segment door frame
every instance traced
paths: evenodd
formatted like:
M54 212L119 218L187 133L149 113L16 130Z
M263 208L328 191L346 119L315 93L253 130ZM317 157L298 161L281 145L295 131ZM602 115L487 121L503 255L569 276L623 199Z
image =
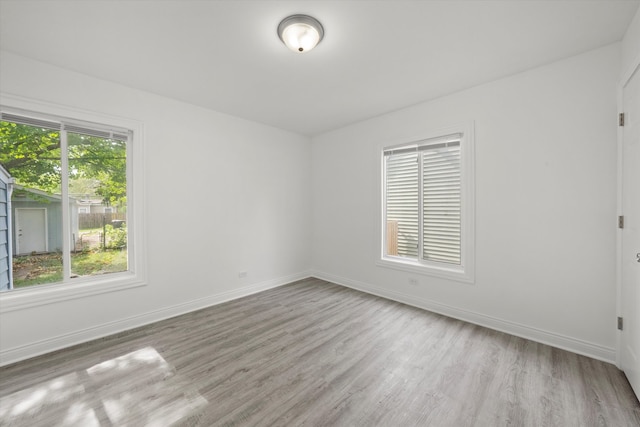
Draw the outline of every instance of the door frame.
M19 221L19 216L18 211L27 210L42 210L44 213L44 251L48 253L48 215L47 208L19 208L15 207L15 233L19 233L20 226ZM20 245L19 240L20 236L16 234L15 237L16 249L15 254L20 256Z
M623 263L622 248L622 230L616 227L616 316L622 316L622 267ZM623 136L623 127L619 126L617 128L617 208L616 206L617 215L623 215L622 208L623 186ZM626 69L618 85L617 94L618 113L623 113L623 96L624 88L629 82L636 72L640 73L640 55L638 55L627 70ZM616 366L621 370L622 338L622 331L616 329ZM615 325L615 319L612 319L612 325Z

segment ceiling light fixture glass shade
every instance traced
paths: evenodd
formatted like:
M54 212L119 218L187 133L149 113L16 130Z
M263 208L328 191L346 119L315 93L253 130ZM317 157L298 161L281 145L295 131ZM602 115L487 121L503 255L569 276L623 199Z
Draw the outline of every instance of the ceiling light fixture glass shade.
M319 21L312 17L307 15L292 15L282 20L278 27L278 36L288 48L295 52L302 53L306 52L314 48L322 39L324 35L324 30Z

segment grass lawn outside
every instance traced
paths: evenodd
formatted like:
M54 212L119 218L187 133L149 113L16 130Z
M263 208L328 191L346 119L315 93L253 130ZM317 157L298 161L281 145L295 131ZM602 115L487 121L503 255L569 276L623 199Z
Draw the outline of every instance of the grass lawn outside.
M58 282L62 280L62 255L58 253L20 256L13 259L13 269L14 275L13 280L14 288L20 288L35 285ZM88 276L127 271L127 249L121 250L97 250L85 251L71 254L72 276Z

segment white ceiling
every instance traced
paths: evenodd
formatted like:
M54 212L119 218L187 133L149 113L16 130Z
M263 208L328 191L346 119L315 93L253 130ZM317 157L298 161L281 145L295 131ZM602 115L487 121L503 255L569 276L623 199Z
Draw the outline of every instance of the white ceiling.
M639 4L639 0L435 1L117 1L0 0L0 48L83 73L302 134L312 135L470 87L621 40ZM311 14L322 22L326 36L314 51L298 55L283 47L275 31L281 19L293 13Z

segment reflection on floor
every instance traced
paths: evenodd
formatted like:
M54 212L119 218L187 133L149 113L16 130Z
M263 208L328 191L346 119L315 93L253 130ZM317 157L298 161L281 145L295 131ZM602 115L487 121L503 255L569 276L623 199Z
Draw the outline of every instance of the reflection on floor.
M189 381L177 374L154 348L147 347L84 369L70 373L0 398L0 425L59 426L103 426L107 425L164 426L172 424L190 416L208 402L190 386Z

